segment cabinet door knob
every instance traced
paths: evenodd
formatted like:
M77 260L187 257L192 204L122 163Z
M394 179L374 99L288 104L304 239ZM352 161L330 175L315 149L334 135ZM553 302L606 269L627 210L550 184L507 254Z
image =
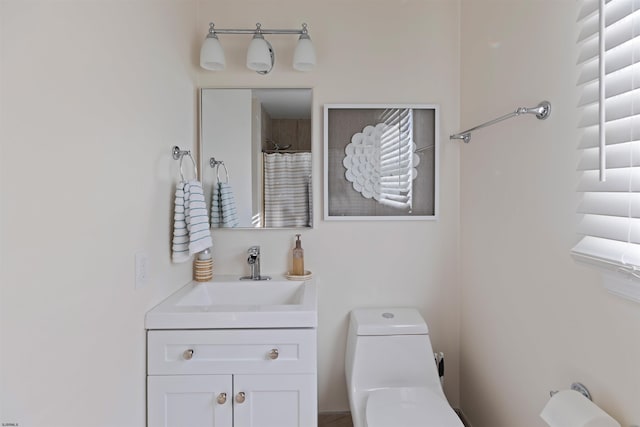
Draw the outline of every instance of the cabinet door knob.
M279 353L278 349L271 349L269 353L269 358L273 360L278 359L279 355Z
M226 403L227 398L227 394L225 393L220 393L217 397L217 402L218 404L222 404Z
M188 349L183 352L183 358L186 360L191 360L194 354L194 350L192 349Z
M244 392L240 392L235 396L237 397L235 399L237 403L242 403L245 401L246 397Z

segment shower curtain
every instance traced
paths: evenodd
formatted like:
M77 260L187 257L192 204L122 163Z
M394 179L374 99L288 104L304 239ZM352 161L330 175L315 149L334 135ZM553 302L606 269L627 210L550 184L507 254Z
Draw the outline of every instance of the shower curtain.
M264 221L265 227L302 227L311 226L311 215L312 209L311 202L311 152L302 153L278 153L264 154Z

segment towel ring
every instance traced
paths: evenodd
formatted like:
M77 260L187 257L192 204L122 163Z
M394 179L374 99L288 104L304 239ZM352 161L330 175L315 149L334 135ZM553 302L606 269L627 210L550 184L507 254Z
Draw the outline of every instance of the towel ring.
M211 157L209 161L211 168L216 168L216 176L218 184L221 180L220 181L219 170L220 166L224 167L226 182L224 183L228 184L229 182L229 173L224 161L218 160L215 159L215 157Z
M219 175L220 167L221 165L224 169L225 173L225 183L228 184L229 182L229 175L228 170L224 162L219 162L221 163L217 165L216 172L216 177L218 182L221 182L220 177Z
M183 160L185 155L186 155L191 159L194 171L194 179L197 179L198 175L197 165L190 152L187 152L187 153L180 156L180 172L181 180L185 182L182 166Z

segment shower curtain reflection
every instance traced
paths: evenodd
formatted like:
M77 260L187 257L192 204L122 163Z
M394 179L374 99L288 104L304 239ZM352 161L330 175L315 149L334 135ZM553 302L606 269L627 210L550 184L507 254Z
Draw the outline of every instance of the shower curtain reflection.
M265 227L308 227L312 225L311 174L311 153L307 152L300 153L281 153L263 154L264 168L264 215Z

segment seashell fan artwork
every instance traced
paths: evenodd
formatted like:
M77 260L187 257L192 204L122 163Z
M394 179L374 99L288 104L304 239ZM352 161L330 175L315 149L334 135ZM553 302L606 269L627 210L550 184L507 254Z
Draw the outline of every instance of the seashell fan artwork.
M360 132L353 135L350 142L345 148L345 157L342 162L346 170L345 177L352 185L353 189L368 199L372 198L382 204L400 209L411 209L412 199L412 182L417 176L417 167L420 160L419 156L415 153L416 145L413 140L413 118L411 109L387 109L383 115L383 121L374 126L368 125Z

